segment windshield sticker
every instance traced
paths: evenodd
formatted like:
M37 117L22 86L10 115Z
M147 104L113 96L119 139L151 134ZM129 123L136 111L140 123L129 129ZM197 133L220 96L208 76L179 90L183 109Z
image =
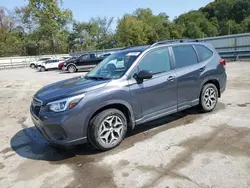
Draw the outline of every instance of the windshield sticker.
M137 56L141 53L139 52L131 52L126 55L127 56Z

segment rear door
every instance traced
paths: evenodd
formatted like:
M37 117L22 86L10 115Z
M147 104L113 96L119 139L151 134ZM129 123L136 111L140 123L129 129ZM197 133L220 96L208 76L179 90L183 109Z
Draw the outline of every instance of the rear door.
M199 80L201 72L203 72L205 68L203 64L199 62L198 56L193 46L191 45L177 45L172 47L172 50L175 67L176 72L177 76L177 88L178 110L182 110L190 107L199 103L199 99L200 89Z

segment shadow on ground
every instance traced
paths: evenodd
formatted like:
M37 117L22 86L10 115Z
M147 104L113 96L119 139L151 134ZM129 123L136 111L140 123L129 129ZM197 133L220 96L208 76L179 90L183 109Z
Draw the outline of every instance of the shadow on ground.
M10 142L11 147L19 156L35 160L58 161L71 158L77 155L84 155L89 157L104 155L108 153L113 153L118 152L126 148L132 147L136 142L142 141L149 138L162 131L174 128L183 125L189 124L193 122L197 118L198 118L201 112L198 108L193 108L188 110L164 117L160 119L146 123L137 127L132 131L129 132L127 137L120 146L110 151L105 152L101 152L93 147L89 144L86 144L69 148L56 148L52 146L44 139L39 131L34 127L25 128L16 133L12 138ZM216 111L224 107L222 103L216 110Z

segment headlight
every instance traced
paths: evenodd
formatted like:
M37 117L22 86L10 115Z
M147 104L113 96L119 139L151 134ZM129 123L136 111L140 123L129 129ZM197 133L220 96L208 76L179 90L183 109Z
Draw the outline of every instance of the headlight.
M74 107L78 104L85 95L85 93L77 96L76 96L55 101L48 103L47 105L51 111L57 112L61 112Z

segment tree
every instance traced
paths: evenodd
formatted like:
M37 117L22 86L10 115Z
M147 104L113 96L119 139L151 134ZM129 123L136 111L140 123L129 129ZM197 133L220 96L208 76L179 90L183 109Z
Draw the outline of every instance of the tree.
M93 18L88 22L75 22L73 25L73 30L68 38L70 46L70 49L75 50L79 50L79 47L82 51L84 49L86 50L97 49L112 48L116 46L115 41L111 27L112 24L114 19L105 17L104 18L96 17L98 18Z
M13 15L13 13L7 9L3 7L1 7L0 10L0 56L10 56L13 54L22 54L24 53L23 42L23 28L20 26L19 26L17 21Z
M63 53L80 50L89 50L111 48L119 46L128 46L149 44L161 40L188 38L197 38L210 37L220 35L234 34L244 32L250 32L250 0L216 0L210 3L196 11L190 11L177 17L171 22L167 14L163 13L156 15L148 8L144 9L140 8L135 10L132 14L125 14L118 22L114 32L114 19L105 17L96 17L86 21L80 22L76 20L73 23L72 12L62 7L62 0L28 0L27 6L17 8L14 13L4 8L0 8L0 56L19 55L35 55L40 54Z
M250 15L250 1L248 0L239 0L241 1L236 1L236 2L232 8L232 13L230 18L234 20L237 24L241 23L246 17Z
M148 37L147 35L149 28L143 21L137 19L133 16L129 15L125 15L122 19L118 21L118 23L116 37L118 41L118 46L126 46L143 45L148 43Z
M27 6L16 9L16 11L19 15L22 21L26 28L30 33L34 31L35 35L33 39L36 43L35 47L40 48L39 51L43 50L43 52L54 53L59 52L59 41L58 39L63 37L65 33L65 28L71 20L72 16L72 12L67 9L64 10L61 8L62 2L57 0L29 0Z
M218 31L216 27L215 23L210 22L205 16L202 12L196 11L191 11L187 13L179 16L174 22L178 25L180 25L183 29L182 35L186 38L200 38L214 36L218 34Z
M240 33L242 32L242 28L241 28L240 24L238 24L233 20L228 20L226 23L220 26L221 29L220 32L222 35L235 34Z
M246 17L248 18L245 18L241 24L242 31L245 32L250 32L250 16Z

